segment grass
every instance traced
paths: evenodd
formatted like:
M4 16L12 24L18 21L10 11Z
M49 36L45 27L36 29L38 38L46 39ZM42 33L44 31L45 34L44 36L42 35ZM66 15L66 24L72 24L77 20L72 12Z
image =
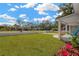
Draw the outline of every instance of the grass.
M63 46L65 44L63 42L57 39L52 37L52 35L44 34L28 34L24 35L10 36L0 37L0 55L3 56L51 56L55 54L59 48Z

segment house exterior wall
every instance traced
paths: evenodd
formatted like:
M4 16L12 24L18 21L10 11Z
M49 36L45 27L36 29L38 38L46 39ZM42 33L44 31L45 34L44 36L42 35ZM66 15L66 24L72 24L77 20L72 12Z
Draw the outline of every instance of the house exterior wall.
M71 33L73 34L78 31L79 31L79 25L75 26L71 26Z

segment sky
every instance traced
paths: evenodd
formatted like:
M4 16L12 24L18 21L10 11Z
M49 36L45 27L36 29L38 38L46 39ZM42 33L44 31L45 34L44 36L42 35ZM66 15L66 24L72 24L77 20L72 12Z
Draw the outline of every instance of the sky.
M5 24L14 25L15 24L17 20L22 18L24 20L22 21L29 22L34 22L32 23L39 21L40 22L44 21L49 20L52 22L56 20L55 19L57 16L62 14L62 12L60 13L58 13L58 10L60 10L59 6L62 4L58 3L46 3L48 4L44 3L0 3L0 26L1 24Z

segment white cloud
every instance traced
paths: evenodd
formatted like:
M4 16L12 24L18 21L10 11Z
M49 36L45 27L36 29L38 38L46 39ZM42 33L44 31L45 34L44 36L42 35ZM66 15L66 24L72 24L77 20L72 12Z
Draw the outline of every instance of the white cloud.
M64 13L62 12L61 12L57 15L62 15Z
M50 16L46 16L46 19L50 20L52 17Z
M56 19L52 19L51 22L54 22L55 20Z
M22 18L26 18L28 16L25 14L20 14L19 17Z
M16 8L11 8L7 11L16 11Z
M27 8L31 8L35 6L37 4L35 3L28 3L27 6Z
M40 4L37 6L37 10L42 10L43 11L48 10L55 11L59 10L59 7L57 5L50 3L47 4L43 3L45 4Z
M9 3L6 5L11 6L11 4Z
M13 23L17 23L16 20L9 20L9 22Z
M60 16L64 13L62 12L58 13L57 13L54 15L52 16L55 18L58 16Z
M17 23L9 22L4 24L10 25L13 25Z
M17 9L24 8L32 8L37 4L35 3L26 3L26 4L18 6L16 5L12 8L11 8L7 11L16 11ZM9 4L8 4L9 6L11 5Z
M9 25L14 25L16 23L6 22L0 22L0 26Z
M42 15L48 15L48 13L44 12L40 12L39 10L39 14Z
M20 8L19 6L15 5L14 7L9 9L8 11L12 11L13 12Z
M9 21L9 22L13 22L14 21L15 23L16 20L17 19L6 14L2 14L1 13L0 18L2 18Z
M49 3L47 4L43 3L45 4L40 4L35 8L33 9L36 10L37 10L39 14L41 14L45 13L46 15L45 11L49 11L47 10L51 11L55 11L59 10L59 7L57 5ZM44 13L40 13L41 12L42 12Z
M24 19L25 22L28 22L30 20Z
M19 6L15 5L14 7L18 9L19 8L21 8Z
M59 15L57 14L52 16L54 17L55 18Z
M20 8L24 8L23 5L20 5Z
M38 18L34 18L34 21L39 21L40 22L50 20L53 18L50 16L45 16L47 17Z
M28 3L24 5L19 6L22 8L32 8L37 4L35 3Z

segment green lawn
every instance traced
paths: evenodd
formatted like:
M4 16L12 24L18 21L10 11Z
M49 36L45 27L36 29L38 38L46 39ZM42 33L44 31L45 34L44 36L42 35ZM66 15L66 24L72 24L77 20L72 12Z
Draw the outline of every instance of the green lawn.
M3 37L5 36L1 37L0 38L0 55L5 56L5 55L8 56L6 55L13 56L50 56L55 54L59 48L63 46L65 44L63 42L57 39L52 37L52 35L44 34L27 34L25 35L10 36L7 36Z

